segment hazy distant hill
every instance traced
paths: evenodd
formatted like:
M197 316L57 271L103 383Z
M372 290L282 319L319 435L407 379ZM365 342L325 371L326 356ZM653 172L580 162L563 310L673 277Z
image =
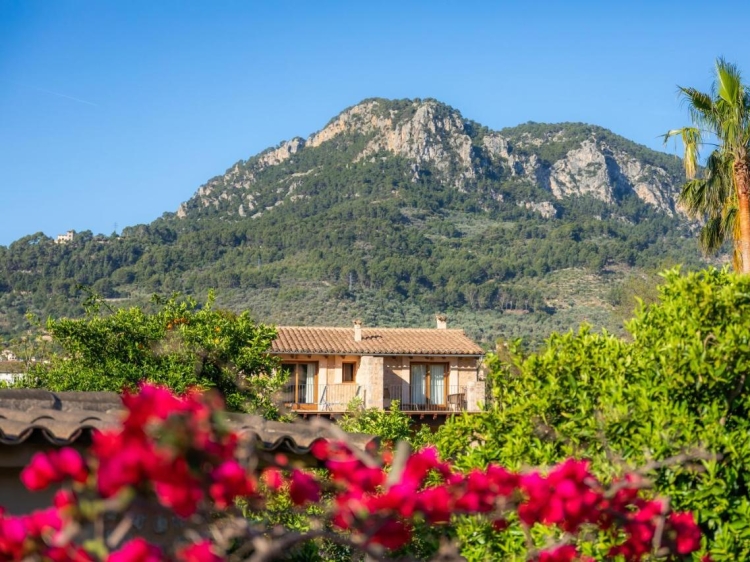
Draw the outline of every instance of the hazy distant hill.
M79 234L71 244L58 244L38 233L0 249L0 330L8 335L23 328L22 312L59 315L80 313L77 283L89 284L105 296L140 302L150 293L180 291L199 295L215 286L221 303L235 309L250 308L259 320L278 323L347 324L359 316L369 325L431 325L434 312L448 311L454 325L465 327L473 336L489 341L500 335L524 335L537 339L553 329L568 329L584 319L617 330L621 321L613 315L612 301L619 285L629 277L673 263L700 264L697 244L674 202L683 177L679 159L640 146L599 127L577 123L549 124L530 123L496 132L463 118L459 112L434 100L370 100L349 108L307 139L295 138L232 166L225 174L211 179L177 210L149 224L126 228L120 238Z

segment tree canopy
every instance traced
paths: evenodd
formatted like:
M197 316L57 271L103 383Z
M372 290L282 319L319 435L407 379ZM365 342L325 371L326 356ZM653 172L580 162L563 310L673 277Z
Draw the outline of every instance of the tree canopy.
M722 270L711 269L681 276L676 269L668 272L657 303L642 307L627 325L631 337L625 340L606 333L597 334L584 327L579 332L553 335L539 352L523 356L513 344L489 358L492 398L483 414L451 419L436 436L442 453L464 468L483 466L492 461L514 468L550 464L568 456L591 459L595 474L613 478L632 466L697 451L709 455L693 465L660 467L654 482L655 493L669 495L675 508L692 510L707 537L713 561L737 560L750 558L750 500L747 493L750 476L750 393L746 380L750 372L750 279ZM490 545L493 553L517 552L524 542L521 534ZM459 536L482 552L482 529L472 526L459 529Z
M116 310L103 309L100 298L89 299L86 317L79 319L49 319L45 328L62 350L53 356L49 363L36 363L20 384L57 391L112 391L133 390L142 382L162 384L180 393L191 387L214 388L221 392L231 409L257 412L274 418L278 414L272 395L284 382L276 371L276 359L267 353L276 334L275 328L255 323L247 312L240 314L214 308L212 294L203 306L190 298L153 299L154 311L147 311L140 307L121 308Z

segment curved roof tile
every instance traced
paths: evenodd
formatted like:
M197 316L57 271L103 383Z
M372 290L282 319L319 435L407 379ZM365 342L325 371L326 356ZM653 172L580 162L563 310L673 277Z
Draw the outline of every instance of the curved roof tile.
M56 393L40 390L12 389L0 389L0 445L20 445L38 434L50 444L57 446L70 445L85 437L90 437L91 432L116 427L123 412L120 397L115 393L92 392ZM231 426L237 431L255 435L260 442L264 451L289 453L300 456L308 455L313 443L324 436L319 426L304 421L289 423L268 421L259 416L233 413L228 415ZM362 448L376 438L362 434L348 434L353 444Z
M482 348L466 336L463 330L455 329L371 328L362 328L361 341L354 341L354 328L332 327L315 327L279 326L271 349L272 353L309 354L382 355L438 355L481 356L485 353Z

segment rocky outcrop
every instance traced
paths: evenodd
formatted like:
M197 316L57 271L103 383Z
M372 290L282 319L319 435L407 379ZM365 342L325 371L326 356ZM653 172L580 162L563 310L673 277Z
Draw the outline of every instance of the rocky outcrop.
M541 202L533 202L521 201L523 202L518 202L518 206L531 210L540 214L544 218L548 219L553 218L557 215L557 210L552 203L547 201Z
M395 121L393 117L378 120L377 124L379 132L360 155L360 159L378 151L388 151L412 160L418 169L422 167L430 167L459 188L463 181L476 176L472 163L472 140L465 130L465 126L460 114L455 112L445 115L439 115L437 102L428 101L418 106L411 119L400 122ZM449 171L458 171L458 176L451 178L447 178Z
M498 133L492 133L485 136L483 140L483 145L489 156L491 158L499 162L511 176L524 177L534 181L540 181L539 174L542 173L542 163L536 154L518 153L509 141Z
M271 166L276 165L284 161L304 147L306 143L304 139L299 138L295 138L291 140L282 142L278 148L263 152L258 159L258 168L262 169ZM240 170L233 170L234 173Z
M433 178L462 191L470 190L479 180L490 178L499 184L509 179L531 182L549 192L551 197L558 199L571 196L590 196L613 204L629 193L665 213L675 214L675 177L660 167L644 162L632 154L608 143L592 126L589 137L572 142L563 127L540 134L522 133L512 138L481 128L463 118L459 112L434 100L418 100L394 102L376 99L363 102L344 111L321 130L304 139L297 137L231 168L225 175L211 180L201 187L189 202L180 206L176 215L182 219L195 209L218 207L225 201L231 201L227 211L241 217L247 216L256 208L255 200L263 196L254 187L259 174L288 161L302 151L315 150L344 135L365 140L363 147L352 154L352 164L370 158L377 154L390 153L409 160L412 181L418 181L423 173L429 172ZM272 196L267 193L262 205L267 211L284 202L292 203L307 196L295 192L299 185L299 176L315 173L313 169L303 169L280 178ZM552 143L571 147L553 159L544 156L544 148ZM549 207L532 207L544 216L554 216L554 206L548 202ZM487 189L489 199L502 203L497 189Z
M558 198L571 195L591 195L606 202L612 202L614 186L608 173L606 157L593 141L585 141L580 148L571 151L562 159L554 163L549 172L548 179L548 185L554 196Z
M608 203L612 203L629 193L633 193L641 200L670 215L676 213L675 200L676 186L668 173L662 168L644 163L622 151L616 150L594 137L582 141L579 146L569 151L560 159L550 164L528 150L529 145L540 146L539 139L530 139L514 147L510 141L495 133L484 138L484 146L492 157L504 162L509 175L528 179L549 190L555 198L589 195ZM559 142L559 134L555 140Z

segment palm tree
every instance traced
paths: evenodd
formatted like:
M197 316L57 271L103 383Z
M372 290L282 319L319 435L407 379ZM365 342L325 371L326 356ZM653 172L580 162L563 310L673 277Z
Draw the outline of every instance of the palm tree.
M685 147L684 164L688 180L682 187L679 199L689 215L705 221L700 237L701 247L708 253L715 253L730 236L734 243L734 265L736 270L750 275L750 91L743 85L738 68L721 58L716 61L716 76L710 95L691 88L678 88L687 104L693 126L672 130L664 135L665 143L670 137L680 136ZM702 171L698 175L700 149L709 144L704 138L715 139L717 142Z

